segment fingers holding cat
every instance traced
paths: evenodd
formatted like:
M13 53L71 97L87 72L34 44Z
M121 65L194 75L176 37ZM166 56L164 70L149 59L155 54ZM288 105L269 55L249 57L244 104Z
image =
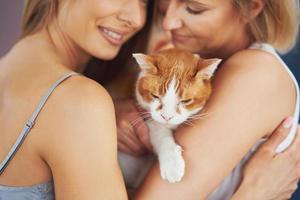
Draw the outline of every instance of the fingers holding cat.
M300 179L300 153L299 155L300 149L300 125L298 125L297 134L295 138L295 139L291 145L286 151L282 153L283 155L281 156L285 156L287 160L288 159L293 163L298 166L298 179Z
M150 143L149 132L148 128L144 121L143 117L140 110L136 106L134 101L130 99L126 100L114 100L116 113L118 140L118 146L119 150L129 154L137 156L143 154L152 149L152 147Z
M122 151L129 154L136 155L142 154L145 150L138 139L134 133L133 127L132 126L128 121L124 120L119 120L117 123L118 144L118 148Z

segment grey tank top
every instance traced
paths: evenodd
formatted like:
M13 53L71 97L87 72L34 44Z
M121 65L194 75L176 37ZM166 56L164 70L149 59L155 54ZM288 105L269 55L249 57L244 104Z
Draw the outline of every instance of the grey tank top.
M35 185L31 186L23 186L19 187L0 185L0 200L55 200L54 189L54 184L52 180L48 181L48 182ZM31 116L27 121L22 131L13 146L12 146L4 160L0 164L0 176L4 171L7 166L12 159L30 131L34 125L35 121L45 104L48 99L57 86L65 80L70 77L74 75L78 75L78 73L71 72L63 76L53 84L45 94L41 100L38 106Z

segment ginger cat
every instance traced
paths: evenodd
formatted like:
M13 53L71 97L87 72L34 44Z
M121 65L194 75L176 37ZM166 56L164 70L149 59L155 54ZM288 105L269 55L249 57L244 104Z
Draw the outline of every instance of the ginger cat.
M173 135L173 130L177 128L180 124L185 123L194 118L196 114L200 112L209 98L212 92L211 83L211 78L221 60L216 58L214 59L203 59L197 55L174 48L170 49L162 50L155 55L133 54L141 70L136 83L136 98L139 105L148 111L145 115L152 120L146 121L150 131L150 139L159 162L161 177L171 183L180 181L184 175L185 165L182 155L182 148L175 141ZM152 164L154 159L150 158L138 158L122 153L119 155L120 165L128 185L134 188L138 186Z

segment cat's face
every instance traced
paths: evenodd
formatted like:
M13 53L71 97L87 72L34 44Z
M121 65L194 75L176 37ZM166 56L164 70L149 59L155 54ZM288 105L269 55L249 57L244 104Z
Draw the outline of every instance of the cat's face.
M204 59L190 53L176 49L170 49L159 52L156 56L152 56L141 54L133 54L141 69L136 86L136 94L139 104L150 112L153 119L160 123L172 125L179 125L203 108L211 93L211 85L210 80L221 59Z

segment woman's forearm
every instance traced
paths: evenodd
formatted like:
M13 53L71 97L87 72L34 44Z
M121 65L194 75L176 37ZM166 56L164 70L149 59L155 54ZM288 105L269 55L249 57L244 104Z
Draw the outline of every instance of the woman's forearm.
M253 156L247 163L243 170L243 179L240 186L231 199L232 200L253 200L251 199L259 200L282 199L290 199L291 196L297 188L297 184L299 179L299 168L297 163L299 163L300 156L297 156L300 148L300 137L298 136L291 147L283 153L277 154L275 150L284 138L286 138L290 131L292 124L291 118L286 118L277 129L273 132L271 137L257 150ZM298 134L299 136L299 129Z
M260 200L259 196L260 195L256 193L258 191L255 191L255 193L254 194L250 185L244 185L242 184L235 193L232 197L231 200L251 200L255 199L256 200Z

